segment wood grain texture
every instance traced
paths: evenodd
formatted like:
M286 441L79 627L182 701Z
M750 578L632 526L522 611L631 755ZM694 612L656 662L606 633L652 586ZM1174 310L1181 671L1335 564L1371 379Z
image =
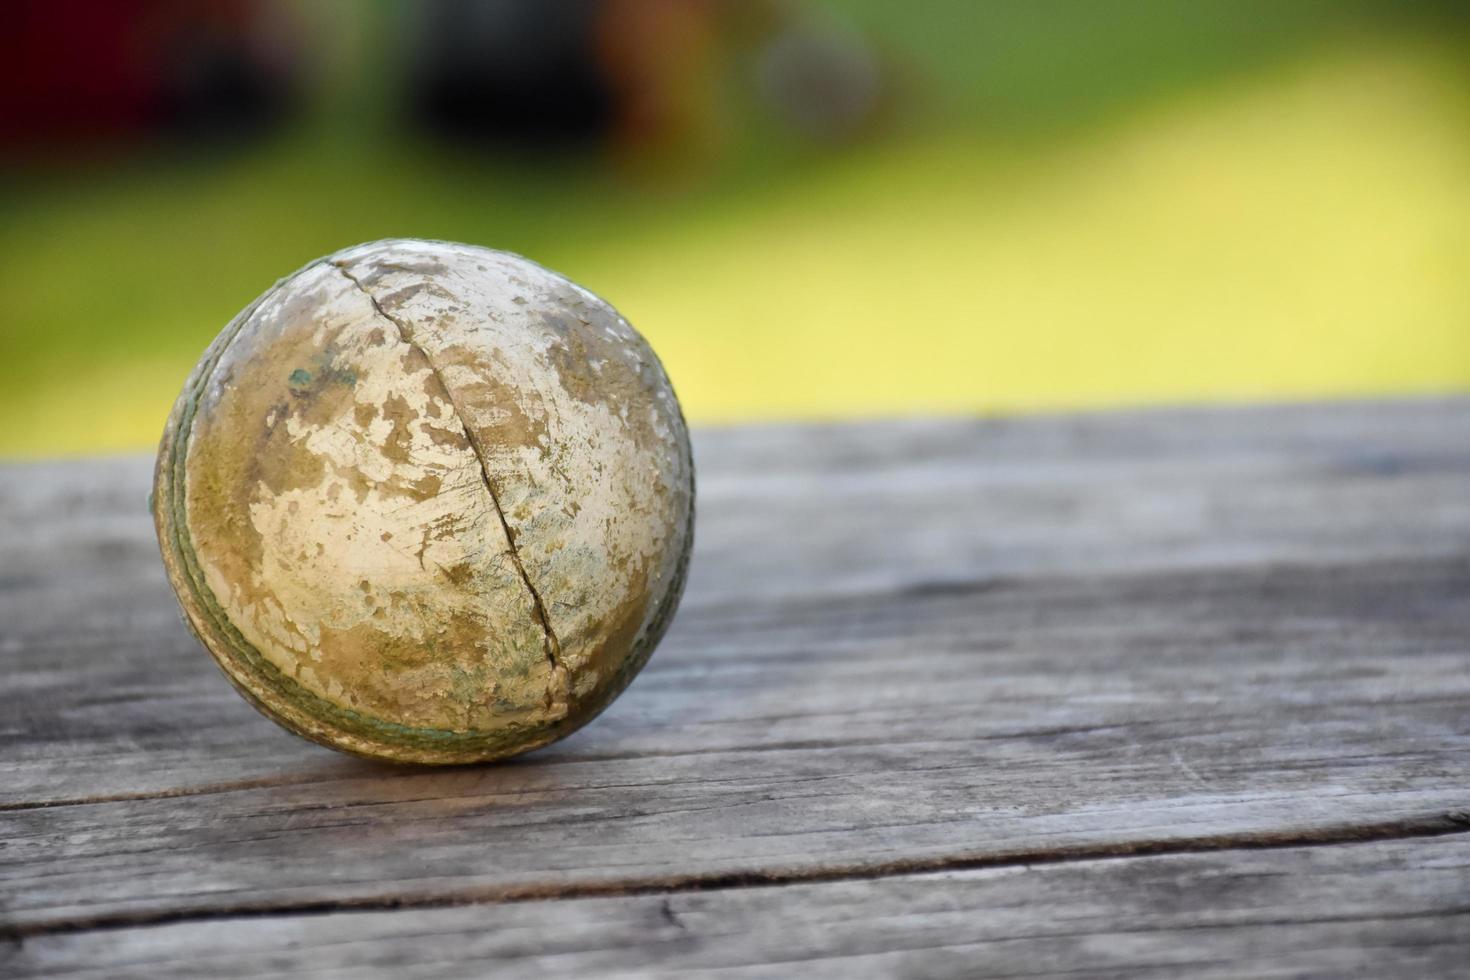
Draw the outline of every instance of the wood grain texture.
M469 975L539 978L548 976L893 977L1249 977L1416 978L1470 976L1470 840L1463 836L1434 840L1092 860L810 884L382 912L343 912L190 923L39 938L14 954L8 966L22 974L76 977L243 977L408 978Z
M638 970L637 949L663 935L646 910L668 900L748 903L730 930L766 934L830 902L873 903L842 926L812 924L806 956L841 955L847 935L877 935L862 917L903 916L886 884L970 876L983 883L1029 863L1106 866L1074 897L1103 918L1088 935L1100 970L1171 972L1191 913L1227 934L1209 894L1190 899L1196 858L1229 869L1233 845L1285 868L1400 847L1403 888L1412 889L1430 855L1456 853L1424 915L1411 921L1366 888L1355 927L1302 914L1210 946L1214 975L1249 975L1278 949L1284 975L1342 975L1369 957L1374 935L1435 967L1454 947L1470 892L1459 843L1470 806L1470 400L710 430L695 436L702 508L689 587L680 617L639 681L597 723L565 742L508 765L425 773L338 757L281 733L237 698L183 629L160 571L145 507L148 461L121 459L0 467L0 929L16 939L22 961L105 969L112 944L157 942L160 961L231 925L292 946L277 962L350 969L355 925L337 947L324 923L400 921L409 934L470 931L475 921L546 932L566 916L607 917L620 953L580 960L549 940L523 949L578 970ZM1182 917L1118 948L1134 906L1104 897L1142 887L1129 868L1152 861ZM975 950L943 951L930 960L885 959L881 947L803 973L954 975ZM981 883L952 901L1000 901ZM688 968L724 966L726 955L690 956ZM732 940L689 942L691 950L733 949Z

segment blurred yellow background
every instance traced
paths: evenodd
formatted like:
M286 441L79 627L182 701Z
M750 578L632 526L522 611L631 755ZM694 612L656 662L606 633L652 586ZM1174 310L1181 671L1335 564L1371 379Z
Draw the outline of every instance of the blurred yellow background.
M640 84L677 95L650 127L612 126L564 146L514 136L484 145L414 129L397 106L393 38L408 35L401 7L347 4L288 5L288 34L300 68L295 107L270 126L228 138L110 132L103 140L12 135L0 173L0 454L28 456L150 448L194 359L231 316L274 280L321 253L387 235L446 238L523 252L611 300L654 343L694 423L1444 391L1470 385L1470 71L1463 20L1451 4L1180 3L894 4L850 2L768 6L756 20L716 3L657 3L610 29L629 49L685 52ZM837 98L827 117L781 101L779 43L796 31L817 40L802 64L831 62L806 88Z

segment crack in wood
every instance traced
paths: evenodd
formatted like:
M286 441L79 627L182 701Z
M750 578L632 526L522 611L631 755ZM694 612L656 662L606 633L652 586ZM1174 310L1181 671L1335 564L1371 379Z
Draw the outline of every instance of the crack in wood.
M557 885L533 883L452 890L439 893L366 896L319 900L242 902L212 907L127 911L0 926L0 942L49 936L231 919L321 915L336 913L448 908L463 906L687 893L800 884L817 884L990 869L1219 852L1337 846L1411 839L1428 839L1470 833L1470 811L1457 810L1395 820L1298 829L1095 843L1059 847L905 859L883 863L644 877Z

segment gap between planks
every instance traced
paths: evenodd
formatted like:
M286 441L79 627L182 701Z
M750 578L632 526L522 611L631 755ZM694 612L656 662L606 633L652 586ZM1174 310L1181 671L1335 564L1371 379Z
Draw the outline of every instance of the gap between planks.
M1114 842L913 859L879 863L764 871L726 872L680 876L643 877L565 885L527 885L451 890L436 894L371 896L331 900L255 902L212 907L114 913L16 925L0 925L0 943L40 937L228 919L308 916L350 912L448 908L480 904L497 904L686 893L795 884L818 884L1000 868L1232 851L1324 847L1470 834L1470 811L1450 811L1380 822L1367 822L1305 829Z

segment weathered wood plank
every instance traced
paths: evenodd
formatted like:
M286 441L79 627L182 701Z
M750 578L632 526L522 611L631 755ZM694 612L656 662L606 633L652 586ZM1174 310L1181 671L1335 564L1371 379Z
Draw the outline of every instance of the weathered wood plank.
M1007 577L1470 554L1470 400L1451 400L1022 419L715 430L698 434L701 504L696 557L684 613L654 664L671 657L696 610L722 606L735 617L757 602L969 583ZM229 691L180 625L159 566L144 503L150 463L144 458L0 467L0 733L7 750L0 804L116 795L191 792L214 784L315 778L340 771L342 760L281 738ZM610 732L605 720L569 744L598 755L617 750L596 737Z
M602 720L567 742L508 766L435 772L389 769L335 756L282 734L239 701L182 629L159 571L144 507L145 459L0 467L0 887L0 928L29 934L183 918L371 904L488 900L627 888L676 888L749 876L855 875L1100 848L1167 847L1203 840L1294 839L1370 826L1434 827L1470 806L1470 401L1443 401L985 422L899 423L704 433L698 441L701 519L687 607L645 674Z
M32 938L14 945L0 968L12 976L404 978L477 975L536 978L572 976L891 977L1300 977L1470 977L1470 833L1449 837L1318 847L1193 853L999 867L834 882L424 909L215 920Z
M201 795L17 810L0 814L0 899L9 922L29 928L237 908L441 895L511 895L560 887L836 866L871 868L924 858L1041 851L1053 847L1298 830L1441 815L1470 807L1465 775L1470 769L1470 562L1428 562L1021 581L972 592L946 591L758 607L743 615L690 616L681 645L655 665L591 743L506 766L438 772L391 770L343 759L330 775Z
M700 494L699 551L690 603L816 591L829 594L906 584L918 578L965 580L991 574L1068 573L1387 555L1460 554L1470 541L1470 503L1462 492L1470 481L1470 398L1420 401L984 420L925 421L706 430L696 434ZM115 595L120 571L161 580L144 507L150 461L137 458L0 466L0 536L9 573L0 601L17 602L55 585L49 577L64 569L70 596L91 599Z

